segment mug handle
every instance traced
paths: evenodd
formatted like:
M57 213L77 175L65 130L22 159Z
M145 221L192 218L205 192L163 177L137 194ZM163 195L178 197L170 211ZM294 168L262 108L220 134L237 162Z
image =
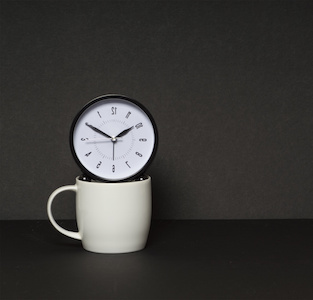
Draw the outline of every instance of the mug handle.
M69 186L64 186L57 189L51 194L48 200L47 205L47 211L49 219L52 224L55 228L57 230L61 233L69 237L76 239L81 240L81 237L79 232L70 231L63 228L57 224L52 214L52 203L55 197L60 193L64 191L72 191L77 192L77 186L75 185L67 185Z

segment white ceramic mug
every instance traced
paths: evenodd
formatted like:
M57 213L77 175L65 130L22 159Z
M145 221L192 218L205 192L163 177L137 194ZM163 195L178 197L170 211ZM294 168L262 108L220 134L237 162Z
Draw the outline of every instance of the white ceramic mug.
M47 210L49 218L52 224L58 231L67 236L76 239L81 240L84 248L89 251L100 253L122 253L138 251L145 247L149 232L151 219L152 206L151 183L151 179L148 175L146 178L137 181L114 183L109 183L80 180L77 176L75 185L64 186L57 189L50 195L47 205ZM57 224L52 214L52 203L56 196L63 191L72 191L76 192L76 213L78 232L70 231L63 228Z

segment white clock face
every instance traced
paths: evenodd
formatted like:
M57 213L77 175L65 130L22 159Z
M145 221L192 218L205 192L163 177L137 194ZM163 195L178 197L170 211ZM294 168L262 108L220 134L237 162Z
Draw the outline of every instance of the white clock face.
M107 95L95 99L88 103L77 116L72 125L70 138L71 148L75 159L83 171L94 179L100 179L110 181L119 181L134 177L143 172L151 161L156 151L157 139L157 133L155 124L149 112L141 105L135 101L119 95Z

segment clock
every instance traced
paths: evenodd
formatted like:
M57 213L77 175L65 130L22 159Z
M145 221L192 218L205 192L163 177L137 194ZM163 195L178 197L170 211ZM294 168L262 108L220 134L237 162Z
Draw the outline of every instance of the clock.
M70 145L71 151L76 162L82 171L85 177L95 180L114 182L133 180L139 177L144 173L154 158L157 149L158 141L158 136L156 124L151 114L142 104L135 100L122 95L110 94L95 98L85 105L79 112L74 119L70 131Z

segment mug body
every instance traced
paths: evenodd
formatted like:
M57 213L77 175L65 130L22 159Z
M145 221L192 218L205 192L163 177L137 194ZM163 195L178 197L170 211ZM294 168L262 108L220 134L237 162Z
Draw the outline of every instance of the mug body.
M84 181L76 178L76 184L77 188L76 197L76 212L77 224L83 247L89 251L101 253L121 253L138 251L144 248L146 244L150 228L152 206L151 183L151 177L138 181L115 183L92 182Z

